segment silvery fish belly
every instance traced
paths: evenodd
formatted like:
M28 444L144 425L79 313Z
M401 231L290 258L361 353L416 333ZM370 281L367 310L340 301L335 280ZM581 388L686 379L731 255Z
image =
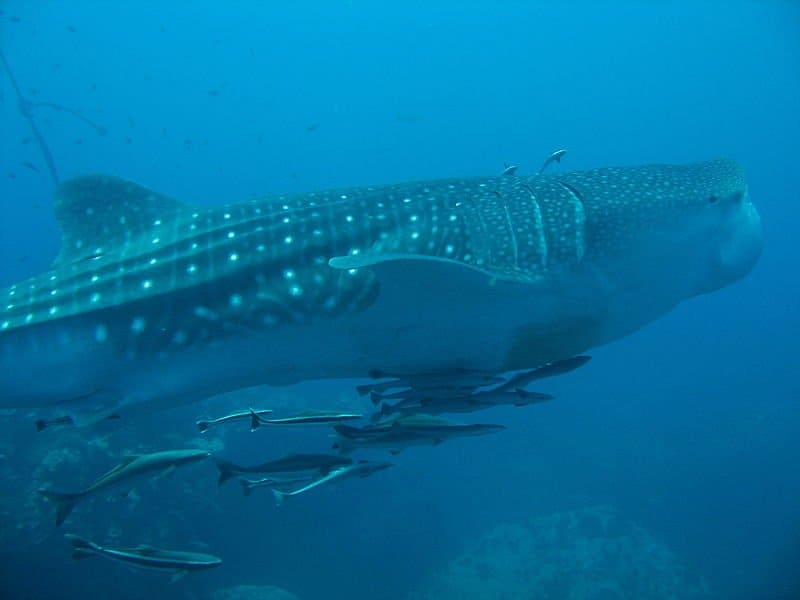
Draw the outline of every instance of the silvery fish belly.
M663 314L681 300L720 288L746 275L762 251L760 223L738 164L722 160L682 166L658 165L601 169L560 175L481 177L417 182L273 197L213 208L191 207L114 176L86 176L61 184L54 205L63 234L62 249L51 270L0 292L0 402L7 407L88 404L126 409L175 404L257 384L284 385L311 379L365 377L373 368L395 373L421 373L456 367L499 372L532 367L573 355L626 335Z

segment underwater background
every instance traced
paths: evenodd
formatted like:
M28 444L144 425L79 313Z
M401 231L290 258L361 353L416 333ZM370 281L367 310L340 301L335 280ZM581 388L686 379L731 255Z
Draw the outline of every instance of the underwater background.
M371 409L347 381L260 389L181 407L109 428L35 431L31 411L4 411L0 417L0 598L371 599L440 598L679 598L800 599L800 371L796 352L800 325L798 222L800 193L800 6L795 2L316 2L0 2L0 47L28 99L78 110L91 124L66 111L40 106L34 113L62 178L91 173L117 174L189 203L213 205L270 194L421 179L501 173L505 162L533 174L551 150L570 149L555 171L730 157L742 163L765 230L765 251L755 271L736 285L691 300L628 338L591 351L592 361L578 371L536 386L557 399L539 406L493 409L476 420L508 425L500 434L405 451L389 471L303 495L277 508L268 492L244 498L236 485L216 488L217 472L210 461L144 485L125 498L95 499L80 507L60 530L53 526L52 507L34 493L41 486L76 488L113 466L122 454L198 446L248 464L297 450L325 452L331 446L326 431L249 431L240 424L199 435L194 420L245 407ZM5 73L0 74L0 285L5 286L47 269L60 247L52 205L52 180ZM224 560L219 568L171 582L163 574L134 572L105 561L72 561L65 530L122 547L141 543L211 552Z

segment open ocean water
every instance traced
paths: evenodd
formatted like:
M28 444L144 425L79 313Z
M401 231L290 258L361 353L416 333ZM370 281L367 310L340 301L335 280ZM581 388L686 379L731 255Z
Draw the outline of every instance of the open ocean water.
M506 165L518 166L517 177L535 175L550 152L564 148L568 154L547 167L548 176L602 167L735 159L742 167L764 230L763 254L752 272L732 285L688 300L629 336L583 352L593 359L573 372L532 384L529 389L556 396L545 403L447 416L463 422L503 424L502 432L410 448L396 455L380 450L353 456L394 463L392 468L286 498L279 507L266 488L245 496L235 481L219 487L213 459L161 472L80 502L59 528L54 525L54 507L37 489L79 491L128 455L196 447L248 466L298 452L331 453L331 428L262 427L251 433L243 421L199 432L194 421L252 407L274 409L277 417L309 408L372 414L373 405L353 389L369 380L309 381L286 387L261 387L86 427L54 426L37 433L34 422L53 415L0 397L0 598L9 599L287 600L538 599L561 600L677 599L786 600L800 598L800 411L798 233L800 182L800 5L795 1L401 2L59 2L3 0L0 12L0 284L4 288L49 270L62 244L54 209L54 179L42 149L49 152L59 180L99 173L122 177L201 208L271 195L455 177L500 175ZM153 557L152 547L218 556L222 565L176 579L95 557L75 561L65 532ZM0 390L8 390L28 366L10 367L16 348L4 347ZM57 384L64 374L33 365L35 380ZM471 339L467 326L450 340L454 354ZM94 354L77 367L86 374L101 368ZM285 348L273 347L258 360L279 361ZM486 321L503 317L487 305ZM419 281L417 294L438 283Z

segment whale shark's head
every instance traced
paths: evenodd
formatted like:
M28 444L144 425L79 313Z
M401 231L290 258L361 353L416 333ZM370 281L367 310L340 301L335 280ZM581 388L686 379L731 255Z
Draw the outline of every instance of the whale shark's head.
M760 257L763 241L760 217L750 199L743 171L739 164L730 160L715 160L677 168L673 177L664 179L661 184L676 188L676 197L669 191L662 196L667 203L675 203L679 214L685 212L683 227L677 227L676 236L684 235L687 254L679 257L688 262L685 266L687 273L695 275L695 279L691 283L694 293L700 294L716 290L739 280L751 271Z
M567 175L564 179L584 196L587 206L586 228L590 246L587 253L603 269L615 270L633 285L671 288L676 299L714 291L744 277L756 264L762 249L762 233L759 215L750 200L742 168L732 160L715 160L682 166L656 165L620 169L612 168Z

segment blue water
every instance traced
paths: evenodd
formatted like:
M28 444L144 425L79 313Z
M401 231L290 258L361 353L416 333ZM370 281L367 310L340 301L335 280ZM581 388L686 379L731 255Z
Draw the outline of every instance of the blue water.
M558 398L545 405L494 411L479 420L509 424L502 434L407 451L390 471L305 496L276 509L267 493L244 499L234 485L216 490L214 465L197 466L139 491L137 498L78 508L64 529L131 546L154 536L172 549L203 541L224 566L169 585L168 578L96 561L74 562L46 504L30 499L35 486L83 484L127 451L181 446L196 437L194 419L225 408L189 406L104 432L34 433L29 414L15 413L1 417L0 597L7 598L203 598L213 590L242 583L276 584L303 598L402 599L496 525L602 503L645 528L725 599L800 598L800 389L796 348L800 327L797 233L800 177L800 10L796 2L474 2L317 2L290 3L0 2L0 47L29 99L71 107L108 130L104 136L66 112L40 108L34 112L62 178L89 173L114 173L193 204L210 205L274 193L500 172L507 161L533 173L555 148L569 148L560 171L655 162L680 163L726 156L741 162L765 228L765 251L755 271L732 287L686 302L665 317L622 341L594 350L588 366L540 387ZM0 72L0 282L5 286L46 269L60 248L47 169L4 73ZM256 463L292 450L327 450L326 433L225 432L225 456ZM353 391L352 386L309 384L289 393L319 407ZM80 458L81 471L36 470L53 448L71 448Z

